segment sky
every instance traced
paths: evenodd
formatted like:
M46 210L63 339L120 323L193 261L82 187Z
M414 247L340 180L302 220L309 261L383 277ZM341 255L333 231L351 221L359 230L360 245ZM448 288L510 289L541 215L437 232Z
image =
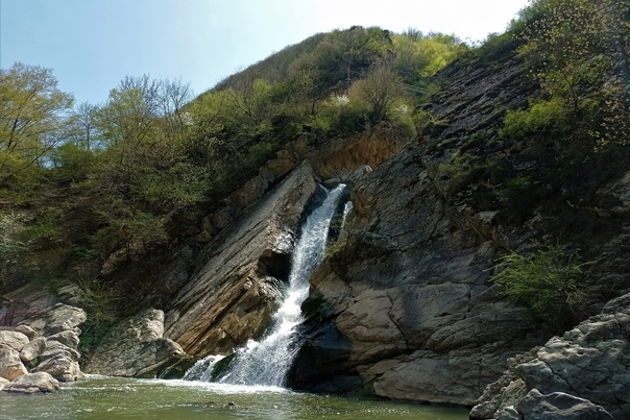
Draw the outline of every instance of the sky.
M482 40L490 33L503 31L511 19L527 4L526 0L0 0L0 68L6 69L16 61L51 68L59 83L60 89L73 94L77 103L85 101L98 104L105 102L109 92L125 75L136 76L147 74L153 77L189 82L195 94L200 94L227 76L315 33L347 28L354 25L377 26L398 32L414 27L424 32L435 31L453 34L471 42Z

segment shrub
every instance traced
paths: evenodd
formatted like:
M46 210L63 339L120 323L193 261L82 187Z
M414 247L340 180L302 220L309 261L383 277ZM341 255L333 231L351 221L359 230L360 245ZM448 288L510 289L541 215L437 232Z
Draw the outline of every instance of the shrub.
M570 119L562 100L558 98L534 103L529 109L523 110L512 110L508 111L504 119L504 126L499 130L500 137L520 139L530 135L538 135L541 133L555 133L565 131L568 127Z
M52 208L44 208L38 212L34 219L20 234L20 239L30 243L34 243L41 242L41 243L53 241L60 239L62 235L60 224L63 214L60 209Z
M574 319L581 311L587 300L587 294L582 283L585 274L583 269L585 265L577 263L577 253L564 251L559 247L553 245L525 255L514 253L501 257L496 267L497 272L492 276L491 280L503 286L505 294L517 302L524 304L531 308L533 315L553 328L562 327Z

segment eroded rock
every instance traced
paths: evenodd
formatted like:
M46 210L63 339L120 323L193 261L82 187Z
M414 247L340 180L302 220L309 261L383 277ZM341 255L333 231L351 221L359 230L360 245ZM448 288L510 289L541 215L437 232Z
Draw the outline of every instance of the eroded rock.
M18 352L20 352L25 345L29 342L29 338L21 332L8 330L0 330L0 344L12 348Z
M20 359L19 354L14 348L2 345L0 345L0 376L10 381L12 381L28 373L25 367Z
M188 354L200 356L212 353L227 352L244 343L250 338L258 336L267 327L278 304L279 288L286 279L281 277L286 275L298 225L306 205L316 189L316 185L309 163L303 163L250 210L243 215L202 250L200 258L207 261L171 301L167 312L165 336L179 343Z
M542 397L532 391L544 394L568 394L571 398L562 396L555 399L568 407L573 407L567 401L574 401L577 407L586 407L581 403L575 402L575 399L587 400L589 409L584 412L600 413L591 406L601 407L614 418L630 418L630 369L630 343L627 339L630 335L630 293L611 301L604 307L601 314L591 317L560 337L554 337L505 375L510 381L499 386L493 383L484 393L484 398L471 412L471 418L494 418L494 410L498 410L508 402L514 404L521 413L521 404L530 411ZM529 392L525 405L526 396L520 395L516 404L510 389L519 383ZM596 414L603 417L594 418L609 418L602 414ZM587 417L568 417L569 418L591 418Z
M186 355L178 344L171 340L163 337L164 331L164 311L153 309L147 309L139 314L124 320L109 331L91 355L85 366L85 372L118 376L151 377L160 369L174 363Z
M26 344L22 349L20 353L20 357L22 361L26 362L30 362L37 358L45 351L46 347L46 339L43 337L39 337Z
M523 420L555 420L559 419L568 420L612 420L613 418L604 408L585 399L576 397L562 392L556 392L546 395L541 394L538 390L533 389L519 402L516 410Z
M80 355L78 351L63 344L55 341L47 341L46 349L39 357L39 362L33 372L47 372L55 378L63 382L74 381L83 377L78 361L79 361Z
M47 337L47 341L55 341L75 349L78 347L80 341L78 336L74 330L65 330Z
M51 375L45 372L38 372L34 373L29 373L24 375L7 385L2 390L3 392L31 394L36 393L47 393L56 391L60 389L59 382Z

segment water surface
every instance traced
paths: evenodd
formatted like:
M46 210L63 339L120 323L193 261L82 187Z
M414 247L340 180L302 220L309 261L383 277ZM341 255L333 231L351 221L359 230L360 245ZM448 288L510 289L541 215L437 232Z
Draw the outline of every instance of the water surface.
M329 419L347 420L365 418L372 420L462 420L467 419L467 411L463 409L437 406L417 405L389 402L295 393L274 387L245 386L175 380L145 380L122 378L107 378L99 377L64 385L60 392L44 395L17 395L0 393L0 419L86 419L91 420L136 419L178 420L199 419L225 420L240 419L290 420Z

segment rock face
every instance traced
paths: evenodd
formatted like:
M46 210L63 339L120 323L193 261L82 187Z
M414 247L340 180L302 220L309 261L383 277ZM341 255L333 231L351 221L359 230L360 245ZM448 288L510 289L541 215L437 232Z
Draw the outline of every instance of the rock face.
M96 349L91 355L84 368L86 372L118 376L151 377L160 369L171 364L184 357L185 353L179 345L171 340L163 337L164 333L164 314L162 310L149 309L123 321L111 330L102 340Z
M3 392L31 394L40 392L45 393L57 391L60 387L58 381L49 374L44 372L38 372L36 373L29 373L22 376L18 379L5 386L2 390Z
M599 413L577 417L573 414L566 414L566 418L616 418L621 419L630 417L630 368L628 333L630 329L630 293L611 301L604 308L601 314L590 318L560 337L553 337L542 347L514 367L506 376L512 378L509 382L503 381L502 386L491 385L478 404L471 412L471 417L479 419L494 417L500 413L507 399L524 418L544 418L534 416L550 405L558 407L579 407L570 409L570 413L576 412ZM558 404L549 401L549 397L541 398L540 394L563 394L562 398L551 398ZM515 388L521 388L516 395L509 391ZM568 404L568 400L581 402Z
M207 263L195 274L173 300L167 312L165 336L179 343L188 354L201 356L212 353L226 352L237 346L245 343L249 338L258 336L268 324L277 304L278 288L288 275L290 257L300 219L309 200L317 188L309 163L304 163L222 235L206 245L200 257L207 259Z
M356 181L352 196L354 208L347 216L345 230L311 280L312 293L304 308L309 317L301 329L305 339L289 378L290 384L299 389L332 392L371 388L368 392L387 398L472 405L486 386L502 374L506 359L544 341L536 332L535 323L527 309L510 303L502 297L498 286L489 284L488 277L498 243L494 230L492 214L469 214L466 210L451 206L445 199L440 179L436 179L425 145L412 144L371 172L365 173ZM503 57L501 72L478 66L473 75L463 72L447 76L453 85L431 107L436 119L450 121L450 126L440 128L440 141L456 143L477 130L500 124L504 110L526 102L528 87L519 80L521 70L511 58ZM505 98L498 107L496 97Z
M358 183L353 194L354 211L348 216L346 238L336 246L336 253L329 256L312 277L312 295L304 307L315 306L315 315L302 327L307 338L291 374L291 385L300 388L326 391L338 391L354 387L361 383L371 383L375 394L384 397L472 405L488 383L496 379L505 367L504 358L525 350L538 340L532 332L533 321L527 309L512 305L500 297L497 287L488 285L487 273L494 250L490 242L470 247L464 234L456 234L456 226L450 221L415 147L410 147L394 159L368 174Z

